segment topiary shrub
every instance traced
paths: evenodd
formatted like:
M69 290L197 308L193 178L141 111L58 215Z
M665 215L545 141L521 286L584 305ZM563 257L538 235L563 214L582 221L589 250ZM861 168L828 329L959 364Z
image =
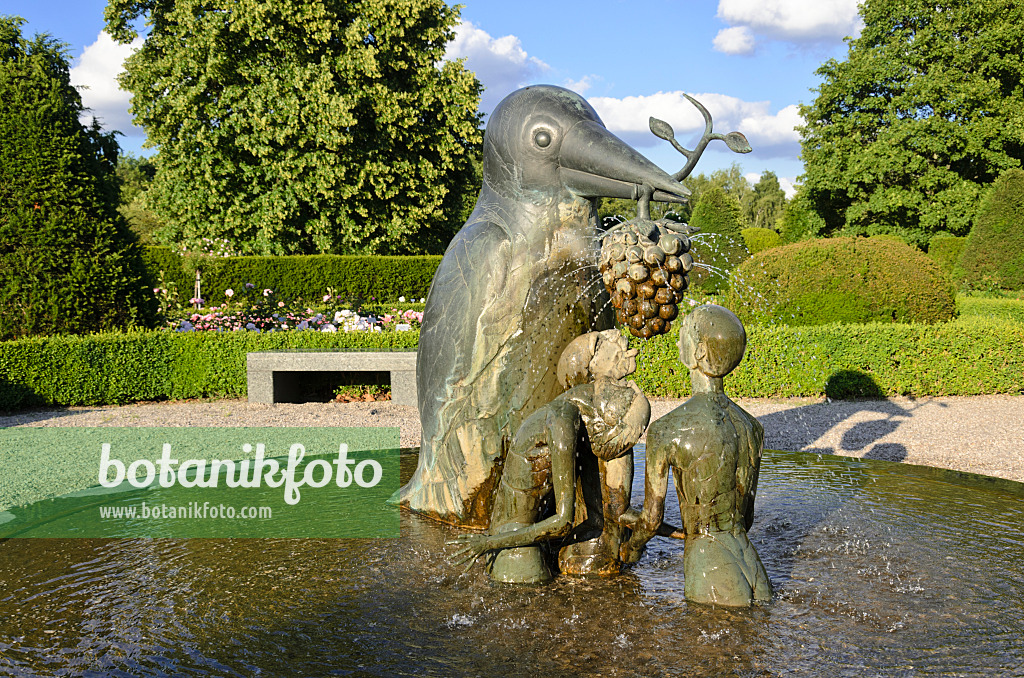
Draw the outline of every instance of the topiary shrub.
M776 246L781 245L781 236L773 230L768 228L752 227L742 229L741 234L746 247L751 255Z
M931 323L946 321L954 317L956 309L953 284L931 259L917 249L891 239L871 238L834 238L800 242L761 252L739 266L733 276L732 290L725 303L745 322L777 322L789 325L816 325L839 322L846 323L886 322Z
M717 186L703 191L693 209L689 224L699 230L693 241L692 255L696 264L689 277L691 286L712 294L728 288L728 273L749 255L741 234L742 219L739 201Z
M1024 289L1024 170L1012 169L1003 173L994 183L982 200L973 226L961 256L954 270L954 278L963 282L970 288L1016 290Z
M936 234L929 242L928 254L938 265L942 270L951 275L965 247L967 241L967 237L960 237L947 234Z
M141 258L141 249L116 210L117 191L112 168L118 149L112 133L101 133L96 123L88 130L78 121L83 109L78 91L71 85L64 45L44 35L27 41L20 34L21 18L0 17L0 252L0 340L37 335L80 333L153 325L157 308Z

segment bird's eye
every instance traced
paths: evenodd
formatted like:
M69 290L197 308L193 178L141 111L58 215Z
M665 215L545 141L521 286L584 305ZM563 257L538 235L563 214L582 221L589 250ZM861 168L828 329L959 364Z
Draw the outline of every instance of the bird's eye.
M551 143L551 135L548 131L544 130L540 130L535 133L534 140L537 146L544 148L548 147Z

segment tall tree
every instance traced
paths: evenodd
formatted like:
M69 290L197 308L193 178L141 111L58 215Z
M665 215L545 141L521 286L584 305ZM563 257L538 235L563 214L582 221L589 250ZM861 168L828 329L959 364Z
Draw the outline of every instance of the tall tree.
M442 61L459 14L440 0L328 0L324 2L244 0L110 0L106 10L107 30L122 44L135 38L134 22L145 18L150 30L142 47L127 60L121 84L133 93L132 112L153 145L159 146L156 177L147 201L167 223L160 236L187 242L206 237L228 238L239 250L255 253L440 253L459 226L466 192L476 193L471 155L480 148L479 83L461 62Z
M778 223L786 203L786 196L775 173L769 170L765 170L751 192L746 202L742 205L747 221L754 227L778 230Z
M95 122L87 129L78 121L83 109L78 91L71 85L65 45L44 34L26 40L21 33L22 18L0 16L0 254L0 340L33 335L88 332L145 325L151 322L156 308L146 280L138 246L117 212L117 183L113 173L118 149L112 133L103 133Z
M817 72L823 79L814 103L801 109L806 125L801 129L806 195L814 210L825 219L828 233L864 234L891 233L925 246L933 233L967 234L983 187L1007 168L1020 166L1024 152L1024 5L1018 0L865 0L859 9L865 24L861 37L851 41L845 61L828 60Z
M154 160L145 157L137 158L130 153L123 153L117 158L116 175L120 183L119 204L118 210L132 231L143 245L155 245L154 233L161 225L159 218L146 207L146 195L155 175L156 167Z
M741 206L749 201L752 195L752 187L744 175L741 167L736 163L732 163L729 168L715 170L708 175L702 173L687 178L683 182L692 192L688 205L684 207L685 214L683 220L686 221L692 218L692 214L703 193L713 188L718 188L734 198ZM745 215L740 212L741 227L753 225L745 222Z

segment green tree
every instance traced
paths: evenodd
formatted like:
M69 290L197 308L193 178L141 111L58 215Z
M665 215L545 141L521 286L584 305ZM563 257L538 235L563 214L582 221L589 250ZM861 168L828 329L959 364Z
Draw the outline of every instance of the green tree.
M851 41L845 61L828 60L817 72L824 80L812 105L801 107L806 124L801 131L807 197L814 211L826 220L826 232L859 235L892 233L925 247L933 234L943 232L964 236L968 231L983 187L1005 169L1019 166L1024 156L1024 38L1024 4L1014 0L865 0L859 9L865 24L861 37Z
M750 200L753 192L751 185L743 174L742 169L737 163L732 163L729 168L714 170L709 176L702 173L686 178L683 182L692 192L688 206L682 206L683 221L689 221L696 206L704 192L712 188L718 188L736 199L737 203L742 206ZM741 209L740 219L743 226L751 226L751 223L747 223L744 215Z
M164 224L157 215L147 207L146 200L148 190L155 176L156 166L153 159L143 157L138 159L128 152L118 156L116 175L120 184L119 203L118 210L132 231L143 245L156 245L155 232Z
M193 244L203 237L228 239L245 252L264 254L305 253L440 253L460 226L466 192L477 193L471 157L480 147L479 83L462 63L441 60L459 14L440 0L329 0L325 2L241 0L154 2L150 0L110 0L106 9L107 31L124 44L136 37L134 23L144 18L150 29L142 48L129 58L120 83L133 93L132 112L153 145L160 147L155 178L147 200L166 223L161 238Z
M747 223L751 224L756 228L764 228L778 231L778 223L786 203L786 196L775 173L769 170L765 170L749 195L750 196L743 206Z
M78 121L83 109L78 91L71 85L65 45L44 34L29 40L21 35L22 18L0 16L0 158L0 340L34 335L87 332L150 324L156 307L145 276L139 247L117 213L117 184L113 171L118 149L113 133L102 133L95 119L89 129Z
M749 255L744 243L741 231L743 224L739 201L720 187L714 186L703 191L694 206L689 225L700 230L693 238L692 256L697 264L690 275L691 284L706 291L715 292L723 290L727 285L728 273Z
M787 201L783 208L778 223L782 243L792 243L817 237L826 231L826 225L823 219L815 212L807 196L807 190L804 185L800 183L793 198Z

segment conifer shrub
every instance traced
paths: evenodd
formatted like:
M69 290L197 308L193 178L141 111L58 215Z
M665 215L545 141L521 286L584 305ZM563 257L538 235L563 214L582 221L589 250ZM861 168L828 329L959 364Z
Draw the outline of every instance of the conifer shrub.
M1012 169L1003 173L990 188L982 200L975 221L954 272L954 278L974 289L988 289L1019 290L1024 289L1024 170Z
M751 255L776 246L781 245L781 236L775 231L768 228L752 227L743 229L741 232L745 246Z
M719 187L712 187L702 192L693 209L688 225L700 229L693 239L692 255L696 264L690 274L690 286L706 292L715 293L728 288L728 274L742 261L749 256L742 234L742 214L739 201Z
M936 323L953 319L956 309L953 283L932 260L917 249L891 239L871 238L831 238L805 241L763 251L740 265L733 275L732 288L725 303L746 323L775 322L794 326L839 323L893 322L904 323Z
M77 90L71 85L65 46L46 35L27 40L20 34L21 18L0 17L0 280L0 339L56 334L82 333L150 326L155 322L156 306L141 258L141 249L117 211L117 188L113 173L118 149L112 133L103 134L95 123L87 130L78 120L83 107Z
M948 234L939 234L931 238L929 243L928 254L938 265L942 270L951 275L965 247L967 241L966 237L953 236Z

